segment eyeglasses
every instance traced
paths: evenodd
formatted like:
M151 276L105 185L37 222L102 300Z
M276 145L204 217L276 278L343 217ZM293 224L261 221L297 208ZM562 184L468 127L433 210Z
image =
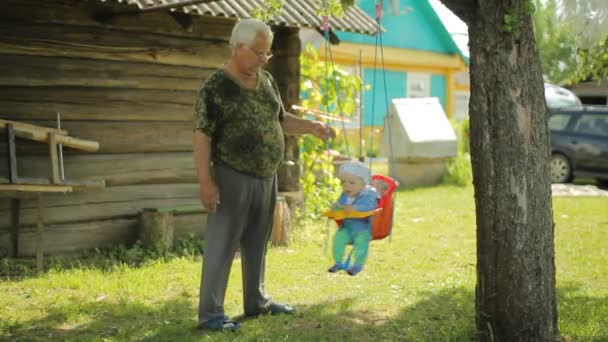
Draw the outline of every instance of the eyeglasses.
M259 60L266 61L270 60L273 56L274 55L270 52L259 52L259 53L255 51L249 47L245 45L242 45L245 47L255 54L258 59Z

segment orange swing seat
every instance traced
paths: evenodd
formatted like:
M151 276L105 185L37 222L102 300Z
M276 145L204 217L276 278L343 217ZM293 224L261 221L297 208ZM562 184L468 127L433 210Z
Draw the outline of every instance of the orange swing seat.
M346 213L342 210L333 210L325 212L322 215L332 219L336 222L340 227L344 218L362 218L372 216L371 226L372 240L377 240L382 239L390 235L392 230L393 212L394 199L395 191L399 184L397 181L387 176L376 174L372 174L372 184L376 189L380 195L377 208L373 210L364 212L352 211Z

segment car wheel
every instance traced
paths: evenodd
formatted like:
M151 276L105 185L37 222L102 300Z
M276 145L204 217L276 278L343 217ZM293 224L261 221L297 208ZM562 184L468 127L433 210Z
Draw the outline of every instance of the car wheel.
M554 154L551 156L550 167L550 178L552 183L566 183L572 181L572 167L570 162L564 155L560 154Z

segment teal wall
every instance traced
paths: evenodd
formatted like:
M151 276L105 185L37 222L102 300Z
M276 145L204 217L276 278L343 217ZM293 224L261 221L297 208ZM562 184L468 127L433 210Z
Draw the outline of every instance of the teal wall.
M382 126L384 122L384 118L387 112L387 99L384 94L384 77L381 69L376 71L376 89L373 88L373 80L374 69L364 69L364 84L370 84L372 88L364 93L364 114L363 116L364 126ZM385 71L386 83L389 103L392 98L401 98L406 96L406 89L407 75L405 72L391 71ZM372 112L372 106L374 109Z
M382 35L382 45L399 48L429 51L440 53L454 54L459 52L457 47L430 5L426 0L401 0L399 14L394 14L390 8L390 1L385 1L381 26L386 30ZM378 38L366 35L338 31L336 33L341 41L364 44L375 45ZM375 0L361 0L357 6L375 19Z
M376 72L376 90L373 86L374 69L365 69L363 83L371 86L371 90L365 91L363 99L364 103L364 114L363 118L364 126L382 126L384 122L384 118L387 112L387 99L384 95L384 79L381 69ZM388 104L394 98L403 98L408 96L406 87L407 85L407 73L396 71L386 71L386 84L388 96ZM446 99L446 77L443 75L431 74L431 97L437 97L445 111Z
M460 54L458 48L427 0L400 0L398 14L393 13L390 0L384 1L383 17L381 24L385 31L382 35L382 46L442 53L447 55ZM364 116L363 121L365 126L382 126L387 110L387 99L384 92L384 88L382 71L380 69L376 75L376 89L372 89L364 93ZM386 71L387 90L388 102L392 99L406 97L407 73L398 71ZM445 75L431 74L431 96L438 98L444 109L446 105L447 82ZM336 33L341 41L375 46L377 37L337 31ZM375 19L375 0L360 0L357 6ZM364 68L364 83L372 86L374 69ZM372 102L375 96L374 113L372 120Z
M445 111L446 101L446 88L447 90L446 77L443 75L439 75L433 74L431 77L431 97L438 97L440 102Z

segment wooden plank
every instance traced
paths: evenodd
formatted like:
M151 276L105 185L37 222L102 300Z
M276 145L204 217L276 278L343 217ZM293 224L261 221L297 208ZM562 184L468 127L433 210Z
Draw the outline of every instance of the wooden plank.
M51 177L50 176L51 183L56 184L61 184L62 180L59 174L58 152L57 147L57 135L53 133L48 133L48 142L50 171Z
M99 147L99 153L140 153L163 152L187 152L192 151L192 140L193 124L191 120L182 122L168 121L126 122L113 121L101 122L79 121L63 121L62 126L70 130L73 134L85 137L97 143ZM42 146L20 143L18 150L20 156L36 154L42 154ZM81 153L80 151L64 149L66 159L67 155ZM36 124L45 125L51 124L51 121L28 121ZM189 110L192 114L193 107Z
M40 56L6 55L0 53L0 86L23 87L85 87L108 88L137 89L190 90L198 90L202 81L217 69L161 65L143 62L104 61L88 59Z
M106 186L115 186L143 184L197 183L197 179L191 152L177 152L175 153L144 153L72 155L65 155L64 160L67 180L105 180ZM21 156L18 171L23 177L48 178L49 174L46 166L48 162L46 156ZM7 165L0 163L0 175L7 170Z
M15 133L14 126L11 124L6 125L8 154L9 176L11 183L16 183L18 178L16 153L15 144Z
M43 127L26 123L14 121L7 120L0 118L0 128L4 128L10 124L16 129L22 131L28 131L37 136L45 136L49 133L54 133L59 134L68 135L68 130L61 130L53 128L47 127Z
M11 200L11 212L12 228L10 232L10 239L11 243L9 255L14 258L18 256L19 246L20 222L20 216L21 200L15 198Z
M55 134L55 144L61 144L65 146L91 152L97 151L99 148L99 143L95 141L81 139L63 135L56 134L55 132L46 130L44 127L37 127L33 125L23 125L15 126L11 123L7 123L6 126L8 130L8 140L9 148L11 148L11 138L13 146L15 136L40 142L48 142L49 137L49 133Z
M72 191L72 187L68 186L58 185L36 185L14 184L0 184L0 191L5 191L28 192L54 192L63 193Z

